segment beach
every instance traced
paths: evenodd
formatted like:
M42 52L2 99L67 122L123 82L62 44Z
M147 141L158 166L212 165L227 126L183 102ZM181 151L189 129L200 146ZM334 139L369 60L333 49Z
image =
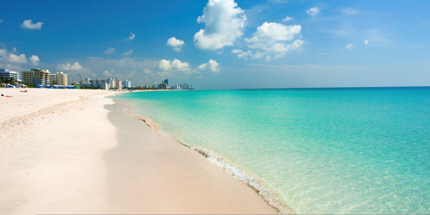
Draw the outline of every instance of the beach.
M117 93L100 90L72 90L30 89L25 93L17 89L0 89L1 94L12 96L0 98L1 115L0 116L1 141L0 162L0 214L93 213L115 214L146 213L183 213L274 214L279 212L271 207L252 189L208 160L197 152L186 147L170 136L161 136L143 122L135 117L124 112L125 105L108 97Z

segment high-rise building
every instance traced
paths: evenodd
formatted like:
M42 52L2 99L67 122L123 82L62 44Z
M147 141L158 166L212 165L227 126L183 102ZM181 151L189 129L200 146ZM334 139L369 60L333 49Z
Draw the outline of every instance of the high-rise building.
M110 89L111 88L115 88L115 83L113 79L112 78L108 78L107 81Z
M158 88L161 89L167 89L167 84L166 83L162 83L158 85Z
M164 79L163 81L162 79L162 83L164 83L168 85L168 79Z
M116 88L120 90L122 89L122 84L121 80L115 79L114 84L115 84L114 88Z
M131 81L127 80L125 80L125 82L124 80L122 84L123 86L123 87L127 88L131 88Z
M23 71L21 72L22 76L22 80L24 84L29 85L37 86L38 85L48 85L50 84L50 80L49 75L50 74L49 70L41 70L37 68L33 68L29 71Z
M18 72L14 71L10 71L7 69L0 69L0 78L1 78L5 81L9 79L10 79L14 81L20 81L20 80Z
M52 84L54 84L54 83L58 85L68 85L67 76L67 74L65 74L62 72L58 72L54 74L50 74L49 76L51 85Z

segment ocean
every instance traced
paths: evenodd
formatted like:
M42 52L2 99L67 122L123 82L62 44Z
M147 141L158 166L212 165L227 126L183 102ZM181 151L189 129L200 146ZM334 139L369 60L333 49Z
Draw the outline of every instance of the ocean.
M430 214L430 88L422 87L412 88L344 88L308 89L221 90L156 91L120 94L117 98L131 101L135 113L150 119L160 127L161 131L174 137L183 143L202 152L210 153L213 161L249 184L253 185L252 178L262 179L263 183L253 186L272 204L284 207L283 211L299 213L375 214L401 214L405 213ZM248 176L240 175L245 172Z

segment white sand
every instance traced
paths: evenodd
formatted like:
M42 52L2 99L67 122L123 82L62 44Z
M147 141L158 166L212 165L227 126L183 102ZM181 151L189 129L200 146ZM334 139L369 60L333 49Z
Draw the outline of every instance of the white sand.
M0 89L0 93L13 96L12 98L0 97L0 174L0 214L87 213L223 213L278 213L250 188L207 160L197 153L183 146L174 139L158 135L141 121L123 113L123 107L106 98L111 92L96 90L72 90L30 89L28 93L22 93L17 89Z

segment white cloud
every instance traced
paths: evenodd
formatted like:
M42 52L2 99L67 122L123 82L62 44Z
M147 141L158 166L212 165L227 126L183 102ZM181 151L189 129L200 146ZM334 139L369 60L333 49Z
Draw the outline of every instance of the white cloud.
M114 54L115 50L115 48L113 48L109 47L107 51L106 49L103 53L106 55L110 55Z
M40 62L39 64L40 60L38 56L34 55L32 55L29 59L32 64L36 66L40 64Z
M58 64L57 66L57 70L63 70L72 71L77 70L81 70L84 68L77 62L73 63L75 64L66 63L68 64Z
M113 76L114 70L110 70L112 71L110 72L107 70L106 69L103 73L104 76L109 77Z
M190 66L188 62L181 62L180 60L176 59L174 60L173 60L171 64L171 68L176 71L181 71L186 72L186 73L191 71Z
M219 53L219 55L223 53L224 52L217 52L218 55Z
M33 23L31 19L27 20L26 20L19 26L24 29L37 30L42 28L42 25L45 24L41 22Z
M17 48L15 47L13 47L12 52L15 53L17 52Z
M181 51L182 45L184 45L185 44L183 40L177 39L174 37L172 37L167 40L167 44L166 45L173 47L173 50L178 52Z
M349 50L353 49L354 47L355 49L355 45L352 43L350 43L346 45L346 48Z
M208 66L208 67L211 72L218 73L220 69L219 64L220 66L220 64L216 62L217 61L211 59L210 61L209 59Z
M220 69L219 65L221 65L214 60L212 59L207 63L202 64L196 69L203 71L208 70L214 73L219 73Z
M243 51L238 49L234 49L230 52L233 53L242 53Z
M149 69L143 69L143 70L145 74L149 74L153 72Z
M27 63L27 58L26 60L25 54L17 55L10 53L9 57L8 57L7 61L11 63L22 64Z
M197 69L202 71L206 70L207 64L208 63L203 63L205 64L201 64L201 65L197 67Z
M312 16L316 16L320 14L320 9L318 7L315 7L311 8L307 10L306 11L307 14Z
M161 61L160 59L159 65L158 67L163 70L166 71L170 69L171 68L170 61L171 60L167 60L163 59Z
M252 52L253 51L249 50L246 52L242 52L238 54L239 59L240 58L244 58L247 59L247 57L252 56Z
M266 55L264 54L266 53L262 52L257 51L252 57L252 59L259 59L264 57Z
M0 23L4 22L3 21L3 19L0 19Z
M369 42L368 40L364 40L364 44L367 46Z
M7 50L5 49L0 49L0 56L2 57L6 57L7 55Z
M243 30L246 23L246 16L241 8L232 0L209 0L203 11L203 15L198 17L197 22L200 23L205 23L205 29L202 29L194 35L194 40L195 44L198 48L210 50L216 50L228 46L232 46L237 39L243 35Z
M130 32L130 34L128 40L133 40L135 38L135 34Z
M290 25L286 26L282 24L278 23L271 22L271 23L266 22L261 25L262 26L257 27L257 32L254 33L252 38L246 39L244 39L248 42L265 42L280 41L293 40L296 35L300 34L301 29L301 25Z
M131 49L127 52L123 53L123 55L128 56L132 54L133 53L133 49Z
M287 16L287 17L282 20L283 22L287 22L295 19L292 17Z
M294 38L300 34L301 30L301 25L288 25L288 26L278 23L272 23L264 22L261 26L257 27L257 31L254 33L252 38L245 38L245 40L248 44L248 47L255 49L259 49L274 53L276 58L280 58L287 52L300 48L305 42L300 39L296 39L293 43L289 44L282 43L285 41L294 40ZM252 59L258 59L264 56L261 52ZM252 54L248 53L246 54L239 55L241 58Z
M355 10L351 8L344 8L346 9L342 9L341 12L346 15L353 15L358 14L358 11Z

